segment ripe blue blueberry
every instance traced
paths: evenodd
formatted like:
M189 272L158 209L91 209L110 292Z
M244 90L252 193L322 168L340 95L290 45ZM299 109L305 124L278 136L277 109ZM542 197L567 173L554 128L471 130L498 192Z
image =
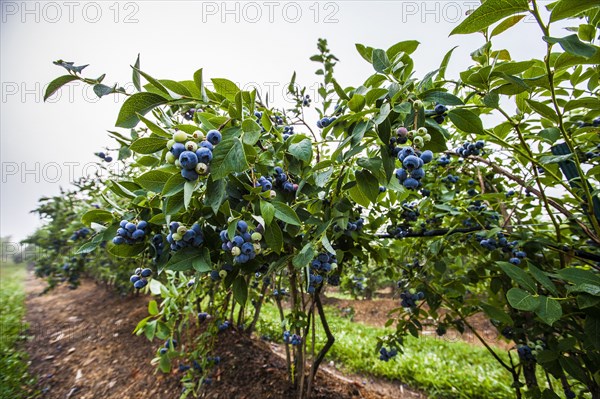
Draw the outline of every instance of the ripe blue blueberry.
M186 180L191 181L197 180L199 175L197 174L195 170L182 169L181 172L182 178L183 176Z
M136 274L135 274L130 277L130 281L131 283L135 283L140 280L140 276L139 276Z
M203 163L208 165L212 160L213 156L212 150L203 146L197 150L195 154L197 158L198 162Z
M509 259L509 262L514 265L519 265L521 262L522 261L518 258L514 257Z
M185 151L180 154L179 161L182 168L190 170L194 170L196 166L198 163L198 158L196 154L194 152L190 151Z
M182 153L186 150L185 145L182 143L174 143L170 151L173 155L178 159L181 154Z
M407 170L411 170L415 169L419 167L419 158L413 155L409 155L405 157L403 161L403 165Z
M143 279L140 279L134 283L134 288L139 289L140 289L146 286L147 285L147 281Z
M148 268L144 268L141 273L142 278L143 277L147 277L151 276L152 272L152 270Z
M414 189L418 188L419 184L419 183L416 179L412 178L407 178L403 183L404 187L405 187L408 189Z
M248 226L246 222L242 220L239 220L237 224L237 229L242 233L243 233L247 232L248 228Z
M140 229L136 229L132 234L132 238L136 240L138 240L144 237L145 236L145 232L144 231Z
M143 230L147 228L148 224L146 221L142 220L143 221L138 222L137 227L137 229L139 229Z
M420 156L420 159L426 164L432 161L433 159L433 152L429 150L425 150Z
M400 182L404 182L406 180L408 176L406 170L402 169L397 169L395 174L398 179Z
M126 242L124 238L120 236L117 236L113 238L112 242L116 245L120 245Z
M221 133L217 130L210 130L207 134L207 142L208 140L211 144L216 145L220 143L222 139L222 137Z
M424 169L420 168L416 168L418 169L414 169L411 173L411 177L417 180L419 180L425 177L425 173Z
M132 233L137 229L137 226L134 224L129 222L129 223L126 224L125 229Z

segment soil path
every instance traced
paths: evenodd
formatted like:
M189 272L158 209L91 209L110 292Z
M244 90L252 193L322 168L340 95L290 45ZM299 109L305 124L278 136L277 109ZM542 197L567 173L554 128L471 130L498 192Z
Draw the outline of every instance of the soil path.
M170 375L157 372L151 361L160 342L132 335L137 322L146 316L149 296L134 296L120 297L113 292L88 281L74 291L62 286L42 295L46 283L29 275L26 285L28 295L26 321L30 324L28 333L32 338L25 344L30 356L30 371L38 377L38 387L44 399L101 399L106 398L123 399L144 398L177 399L182 392L181 375L175 370ZM223 360L211 373L212 383L205 388L202 397L230 399L291 398L296 396L286 379L285 361L281 357L281 348L246 336L231 329L221 334L215 351ZM314 399L347 399L356 398L375 399L398 398L414 399L425 397L398 383L372 379L358 375L343 375L334 369L326 366L318 374Z

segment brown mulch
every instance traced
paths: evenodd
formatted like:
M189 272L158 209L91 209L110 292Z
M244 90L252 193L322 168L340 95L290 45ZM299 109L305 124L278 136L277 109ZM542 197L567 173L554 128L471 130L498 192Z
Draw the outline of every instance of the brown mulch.
M147 305L151 297L142 295L119 296L110 290L85 280L75 291L62 286L44 294L45 283L30 276L27 281L28 296L26 321L30 324L27 334L31 337L24 346L30 357L30 372L38 377L38 390L42 391L41 399L155 398L166 399L179 397L183 390L177 368L170 374L159 373L150 362L162 341L149 342L145 337L132 334L137 322L147 316ZM281 349L230 329L220 334L214 354L221 356L221 363L211 371L212 384L205 386L202 397L214 399L249 398L296 398L294 392L286 378L285 360L281 356ZM357 375L342 375L333 368L323 366L317 377L313 398L322 399L346 399L423 398L423 396L396 382L378 381Z

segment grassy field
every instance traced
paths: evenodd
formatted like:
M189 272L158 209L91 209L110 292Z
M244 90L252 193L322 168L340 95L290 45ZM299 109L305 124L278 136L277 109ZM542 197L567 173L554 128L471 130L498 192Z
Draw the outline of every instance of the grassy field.
M26 355L18 349L18 341L23 338L21 334L24 328L22 321L25 311L25 295L23 283L26 273L25 266L1 263L0 268L0 388L0 398L18 399L23 398L30 398L34 395L28 388L34 382L27 372Z
M375 347L378 336L382 336L391 330L352 322L346 318L340 317L338 312L332 309L326 309L329 325L336 339L335 343L328 355L328 359L341 363L344 370L394 380L398 380L424 392L431 398L507 399L515 397L514 391L510 387L512 381L509 373L502 368L483 347L460 342L449 342L442 339L409 337L404 348L404 354L400 354L388 362L379 360ZM274 305L266 304L261 313L264 320L257 327L258 334L265 335L273 340L281 342L282 336L278 312ZM316 339L319 345L325 341L325 334L317 322Z

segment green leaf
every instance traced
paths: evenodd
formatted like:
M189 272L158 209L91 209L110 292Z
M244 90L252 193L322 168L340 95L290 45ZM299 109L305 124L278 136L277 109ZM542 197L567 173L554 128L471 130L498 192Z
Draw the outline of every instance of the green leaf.
M406 41L402 41L395 44L386 50L386 54L389 59L393 59L398 53L403 52L409 55L413 53L419 46L420 42L413 40Z
M574 34L561 38L557 38L545 36L544 35L543 40L549 43L554 44L559 44L564 51L572 55L588 58L592 57L596 52L596 48L593 46L588 44L581 41L576 34Z
M184 184L184 206L186 210L187 210L193 195L194 190L196 185L196 181L186 181Z
M448 65L454 50L459 46L455 46L446 53L440 65L439 71L437 77L438 80L444 80L445 78L445 73Z
M214 180L211 175L208 180L204 200L205 204L211 207L215 215L217 214L220 207L222 203L226 196L226 184L224 180Z
M238 275L233 282L232 287L233 295L235 300L242 306L244 306L247 300L248 293L248 289L247 284L243 276Z
M108 252L115 256L120 257L134 257L141 253L146 247L142 242L141 244L127 245L128 244L115 245L109 242L106 248Z
M200 250L200 255L196 258L192 260L192 265L195 271L202 273L209 272L212 270L212 264L208 248L204 247Z
M433 90L429 90L422 93L419 97L422 101L426 101L440 103L446 105L464 105L463 101L454 95L445 91L438 90L434 88Z
M310 242L303 247L293 259L292 263L297 269L302 268L308 265L314 258L316 253L313 246Z
M242 129L244 133L243 140L244 144L253 145L259 140L261 132L261 127L256 123L254 119L247 118L242 123Z
M511 306L516 309L526 311L534 311L538 307L539 303L538 298L533 296L525 291L519 288L511 288L506 295L508 301Z
M360 112L363 108L365 105L366 101L365 96L358 94L354 94L348 103L348 106L352 112Z
M569 111L580 108L585 108L595 110L600 110L600 101L598 98L590 97L581 98L572 100L566 103L564 107L564 111Z
M211 163L211 176L216 180L222 179L229 174L235 172L242 172L247 170L248 166L242 143L237 137L233 137L224 140L216 146L213 152L213 159Z
M337 95L343 100L348 100L350 99L343 89L335 79L332 79L332 83L334 87L334 89Z
M136 93L126 99L121 108L116 122L116 126L126 128L132 128L136 126L139 121L138 114L144 115L157 106L167 103L167 99L160 95L147 92L139 92L141 93Z
M530 292L534 294L538 291L535 283L533 279L523 270L517 266L507 262L496 262L500 267L511 279Z
M544 272L533 265L529 264L528 268L530 272L537 281L545 288L551 293L556 296L558 296L557 290L555 286L550 279Z
M539 305L535 311L535 312L546 324L551 325L562 317L562 309L560 303L554 299L541 295L540 294L539 298Z
M495 91L494 93L493 91L488 93L484 96L482 100L484 104L485 105L490 108L497 108L499 105L499 96Z
M595 296L600 296L600 285L598 285L585 283L583 284L579 284L574 286L570 286L568 289L569 294L570 293L575 292L580 293L584 293Z
M290 154L294 156L294 157L307 163L311 162L312 156L312 142L309 138L305 138L298 142L294 142L290 145L288 150Z
M548 106L542 103L532 100L527 99L525 100L529 107L540 115L554 122L558 123L558 116L554 110Z
M286 223L294 225L301 226L301 222L295 211L290 207L284 203L277 201L273 201L272 204L274 206L275 210L274 216L278 219Z
M267 244L269 248L279 255L283 247L283 235L278 223L273 223L265 229L264 237Z
M213 83L215 92L223 96L229 100L233 102L235 101L235 96L240 90L235 83L227 79L219 78L212 78L211 80Z
M455 108L448 112L448 116L454 125L459 129L467 133L484 134L483 125L481 119L474 113L466 109L460 108Z
M63 86L66 84L75 80L79 80L78 76L70 75L64 75L55 79L48 84L43 100L45 101Z
M379 194L379 184L377 178L373 174L366 170L362 170L355 173L357 184L361 192L372 202L376 202Z
M551 143L551 144L555 142L561 137L561 133L559 129L558 128L550 127L551 128L544 129L539 132L540 136Z
M93 209L88 211L82 216L81 221L84 225L89 227L92 222L99 223L104 223L113 221L113 216L111 212L105 210L99 209Z
M504 309L501 309L482 302L481 306L485 313L492 319L497 320L506 324L511 325L513 324L513 321Z
M370 200L363 193L359 188L357 184L348 190L348 192L353 201L364 207L368 207L370 204Z
M141 175L135 179L135 182L147 190L152 191L157 193L161 193L167 181L171 178L172 174L161 170L151 170Z
M373 48L357 43L356 42L355 47L359 53L364 59L370 63L372 62L372 58Z
M98 243L91 241L84 244L79 248L77 250L75 253L77 255L82 254L89 253L93 251L98 247L99 243Z
M202 271L206 272L211 270L210 263L210 257L208 263L208 267L206 267L206 255L208 250L205 248L201 249L188 247L178 250L171 258L165 266L166 269L177 271L186 271L194 269L197 264Z
M170 176L165 183L161 192L163 196L171 196L182 191L185 184L187 180L182 177L180 173L176 173Z
M261 214L267 225L270 225L273 218L275 214L275 209L273 205L271 203L261 199L260 202L260 206Z
M481 31L503 18L510 16L516 13L529 11L528 0L488 0L475 10L460 24L452 31L450 35L459 34L467 34Z
M600 277L595 273L591 271L577 268L566 268L558 271L558 275L568 282L573 283L577 285L581 284L585 284L600 285Z
M584 332L589 340L594 346L596 349L600 349L600 318L589 315L586 318L584 326Z
M138 114L138 118L147 126L150 131L159 136L164 137L168 139L172 139L172 134L168 132L161 127L156 124L143 116Z
M177 213L184 208L184 196L182 192L178 192L178 193L166 198L164 202L164 208L165 208L164 212L168 215L173 215Z
M550 17L550 22L553 22L571 17L583 12L587 10L592 8L599 7L597 0L559 0L555 5L552 10Z
M384 72L391 65L389 60L385 51L381 49L374 49L373 52L372 56L373 60L372 62L374 69L378 72Z
M131 144L130 150L139 154L152 154L158 151L166 149L167 140L163 138L157 137L144 137L138 139Z
M159 313L158 306L157 302L155 300L151 300L148 304L148 313L152 316L156 315Z
M526 15L515 15L507 18L503 21L498 24L492 31L490 35L490 39L491 38L500 34L513 26L523 19Z
M141 86L139 69L140 67L140 55L139 52L135 63L134 66L132 74L132 81L134 85L134 86L138 92L141 92Z

